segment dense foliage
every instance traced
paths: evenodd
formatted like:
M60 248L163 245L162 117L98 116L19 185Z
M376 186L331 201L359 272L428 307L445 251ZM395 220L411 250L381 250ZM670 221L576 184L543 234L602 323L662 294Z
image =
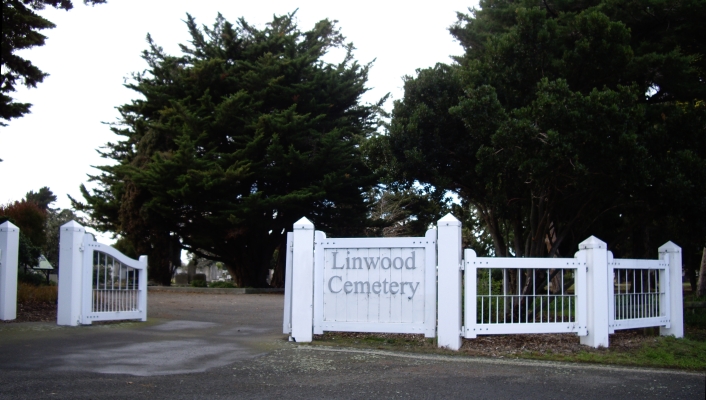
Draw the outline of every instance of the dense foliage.
M405 79L405 98L395 103L389 137L380 137L378 147L388 146L395 159L390 165L394 175L406 182L416 181L458 194L469 214L482 224L476 234L491 239L496 256L571 256L579 243L591 234L601 237L621 257L656 257L656 247L670 239L684 247L687 265L696 263L706 237L706 60L702 30L706 11L705 1L606 0L602 1L484 1L468 15L462 15L450 31L466 50L452 65L439 64Z
M146 72L134 75L134 82L126 86L138 92L140 98L118 108L123 120L112 130L123 139L109 144L103 155L117 164L100 167L102 173L91 178L101 186L95 191L82 190L87 204L74 204L90 214L96 227L118 233L131 242L136 252L150 255L150 278L168 285L182 248L201 256L224 262L239 286L266 286L267 271L277 248L283 246L294 222L306 215L318 228L337 235L358 234L364 230L367 211L364 195L378 180L364 163L359 150L361 142L377 128L377 105L360 105L360 96L364 94L369 65L360 66L352 57L353 44L346 45L334 23L323 19L311 31L299 31L292 15L277 16L261 30L241 19L234 25L219 16L212 28L198 26L190 15L186 21L191 37L190 45L182 45L182 56L169 56L148 37L149 49L142 54L149 67ZM321 59L334 46L348 50L343 60L334 66Z

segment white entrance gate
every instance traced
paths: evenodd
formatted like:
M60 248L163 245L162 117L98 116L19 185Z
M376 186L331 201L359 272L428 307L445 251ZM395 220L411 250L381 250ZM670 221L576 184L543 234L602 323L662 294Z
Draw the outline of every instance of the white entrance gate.
M94 321L135 319L146 320L147 293L147 256L141 256L139 260L131 259L110 246L94 241L92 236L87 234L84 238L83 295L81 318L81 324L89 324Z
M85 233L85 229L74 220L61 227L60 237L59 284L59 299L57 321L58 325L69 325L90 324L95 321L138 319L146 322L147 314L147 256L142 256L137 260L131 259L110 246L96 242L90 234Z

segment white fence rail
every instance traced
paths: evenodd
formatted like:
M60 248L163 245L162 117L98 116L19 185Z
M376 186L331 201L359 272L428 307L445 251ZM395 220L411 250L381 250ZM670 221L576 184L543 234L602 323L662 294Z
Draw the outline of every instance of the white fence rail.
M18 270L19 228L7 220L6 222L0 224L0 320L12 320L16 319L17 305L17 292L18 284L17 280Z
M146 322L147 314L147 256L141 256L139 260L131 259L110 246L96 242L90 234L86 234L84 228L74 220L61 227L60 238L59 299L57 321L58 325L67 325L90 324L95 321L138 319Z

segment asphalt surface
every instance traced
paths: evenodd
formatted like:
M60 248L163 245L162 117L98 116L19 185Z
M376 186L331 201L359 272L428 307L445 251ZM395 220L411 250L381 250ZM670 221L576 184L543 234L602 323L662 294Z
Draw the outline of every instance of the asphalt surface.
M61 327L47 323L20 323L0 324L0 399L63 399L158 398L181 399L214 398L462 398L485 399L706 399L706 377L702 374L671 371L524 361L512 361L325 348L289 342L281 332L283 296L274 294L226 295L159 293L150 292L148 322L126 322L77 327Z

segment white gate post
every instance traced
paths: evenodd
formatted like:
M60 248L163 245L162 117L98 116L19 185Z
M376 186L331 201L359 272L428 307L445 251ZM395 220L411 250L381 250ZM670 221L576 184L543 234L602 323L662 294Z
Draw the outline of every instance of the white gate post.
M461 331L462 327L461 322L461 267L462 233L461 222L449 213L438 221L438 239L437 243L438 257L438 346L457 351L462 345Z
M476 327L477 323L477 266L475 262L477 255L475 251L471 249L464 249L464 285L463 289L464 297L464 302L463 337L470 339L475 339L477 335Z
M659 259L663 260L667 259L669 264L669 283L666 295L669 296L669 311L670 323L669 327L660 327L660 334L663 336L672 335L678 338L684 337L683 318L683 298L682 275L682 257L681 248L670 241L659 247Z
M294 224L293 229L294 236L293 243L294 248L293 252L292 279L292 321L291 338L297 342L311 342L313 338L313 290L314 284L313 280L314 274L314 225L307 218L302 218Z
M609 280L608 273L608 255L606 243L595 237L596 236L592 236L579 244L579 249L586 250L586 260L587 270L586 283L588 300L587 315L587 336L580 336L580 344L587 345L595 348L609 346L609 333L608 302L614 300L608 298L608 285L613 285L612 276Z
M60 243L58 285L58 301L57 324L59 325L78 326L81 310L83 251L82 245L85 233L85 228L73 220L61 226L60 231Z
M283 333L287 334L291 334L292 318L291 312L292 282L292 269L293 233L291 232L287 232L286 247L284 251L286 251L285 274L285 287L284 304L283 327Z
M143 269L139 271L139 309L142 314L141 321L147 321L147 313L148 275L148 256L144 255L139 256L139 261L142 265Z
M7 221L0 225L0 320L12 320L16 319L17 302L18 270L19 228L10 222Z

